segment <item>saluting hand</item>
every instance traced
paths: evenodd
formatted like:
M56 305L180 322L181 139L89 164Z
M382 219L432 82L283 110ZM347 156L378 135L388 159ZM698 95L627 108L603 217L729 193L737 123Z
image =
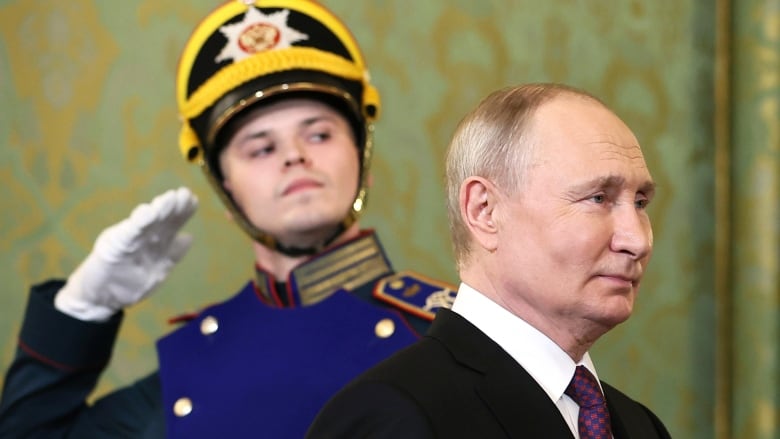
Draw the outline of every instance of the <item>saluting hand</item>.
M71 275L64 286L57 294L54 302L57 309L78 319L92 321L105 321L118 311L141 300L152 292L168 275L174 266L180 261L191 245L192 236L179 231L196 210L198 203L197 197L186 187L170 190L156 197L149 203L141 204L134 209L129 217L101 232L96 241L90 254Z

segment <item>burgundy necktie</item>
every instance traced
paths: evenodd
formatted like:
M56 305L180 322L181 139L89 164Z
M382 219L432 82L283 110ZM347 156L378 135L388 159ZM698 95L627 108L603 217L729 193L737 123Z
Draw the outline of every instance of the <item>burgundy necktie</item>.
M609 413L603 396L596 380L592 374L583 366L577 366L573 379L564 393L572 398L579 406L578 428L581 439L612 439L610 424Z

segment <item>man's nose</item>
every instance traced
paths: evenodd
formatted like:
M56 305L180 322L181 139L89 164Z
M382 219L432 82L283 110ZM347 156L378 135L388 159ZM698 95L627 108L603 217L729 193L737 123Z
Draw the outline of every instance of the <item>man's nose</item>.
M626 253L631 255L633 259L638 260L644 258L652 251L653 241L652 229L650 220L645 211L638 209L632 204L627 206L622 206L615 211L615 224L611 246L613 251Z
M296 142L293 142L286 148L284 158L285 158L284 165L286 167L290 167L295 165L304 164L308 161L305 149L303 146Z

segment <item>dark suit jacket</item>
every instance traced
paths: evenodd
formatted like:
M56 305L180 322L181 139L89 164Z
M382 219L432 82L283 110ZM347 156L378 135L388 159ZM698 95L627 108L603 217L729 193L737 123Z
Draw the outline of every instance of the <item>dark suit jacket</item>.
M336 395L321 411L307 434L308 439L330 438L544 438L572 438L572 434L556 406L527 372L498 345L460 315L445 309L439 311L427 336L366 372ZM648 409L607 384L602 382L611 418L614 438L670 438L669 434L659 419Z

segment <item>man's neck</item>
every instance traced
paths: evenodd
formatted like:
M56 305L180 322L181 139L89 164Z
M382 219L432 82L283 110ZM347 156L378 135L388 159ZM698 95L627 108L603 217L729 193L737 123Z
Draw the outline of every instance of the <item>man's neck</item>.
M281 282L285 282L291 272L298 266L315 255L290 256L265 246L256 242L252 242L256 263L266 271L274 276L275 280ZM358 236L360 228L356 221L350 228L346 230L333 241L329 247L335 246Z

